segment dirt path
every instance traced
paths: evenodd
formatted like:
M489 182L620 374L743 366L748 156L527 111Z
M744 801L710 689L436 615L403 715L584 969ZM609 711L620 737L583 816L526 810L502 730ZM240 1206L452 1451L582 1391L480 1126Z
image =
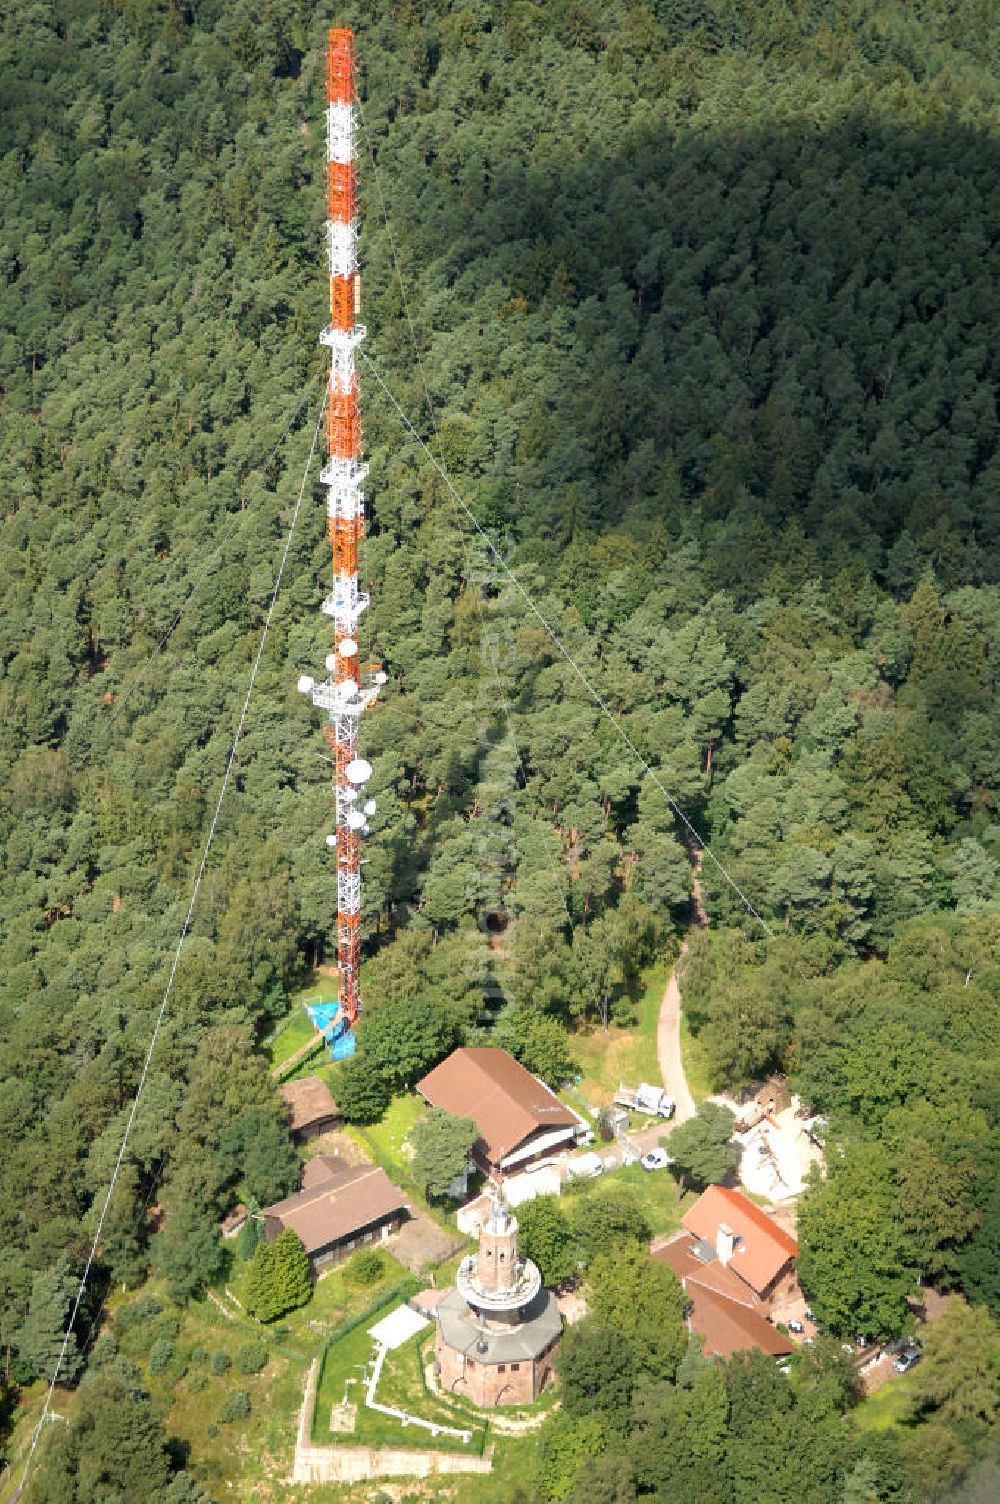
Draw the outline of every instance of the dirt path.
M680 1028L682 1003L677 974L682 959L688 949L686 940L681 946L677 960L670 974L660 1007L657 1032L657 1056L665 1090L676 1099L675 1122L683 1122L695 1115L696 1108L684 1074L681 1053ZM702 854L699 850L694 860L693 899L694 916L691 927L707 927L708 917L703 904L701 885L699 878Z
M657 1031L657 1054L664 1087L676 1102L675 1122L683 1122L695 1115L696 1108L685 1078L681 1057L680 1040L681 999L677 976L677 968L687 948L685 943L671 972L661 1002Z

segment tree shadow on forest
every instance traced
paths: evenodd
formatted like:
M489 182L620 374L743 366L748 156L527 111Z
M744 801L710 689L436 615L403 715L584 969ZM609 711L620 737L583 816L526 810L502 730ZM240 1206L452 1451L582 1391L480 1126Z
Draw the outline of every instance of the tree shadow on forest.
M744 601L759 592L775 561L826 572L860 563L903 586L928 561L946 585L1000 578L996 389L1000 316L1000 139L958 124L906 127L856 117L827 128L749 126L731 135L708 132L661 141L635 133L616 155L579 156L567 142L536 153L526 174L509 158L486 162L477 201L431 165L421 186L419 223L403 227L410 261L424 267L423 286L506 284L513 295L499 312L507 345L524 348L533 379L534 409L518 432L514 468L523 486L490 487L487 461L469 462L461 443L442 442L456 477L471 483L492 522L513 527L522 544L535 533L562 542L625 526L646 537L657 520L676 538L686 524L698 530L713 585ZM438 348L417 288L418 335L441 429L465 395L474 404L493 379L484 361L494 346L478 307L468 321L467 381L456 385L453 370L462 324ZM404 370L413 361L409 338L400 338L385 358ZM918 552L897 551L894 567L886 555L905 530ZM534 312L549 326L542 351ZM369 315L378 350L378 307ZM365 407L378 408L381 397L369 390Z
M1000 140L957 123L907 126L856 116L828 127L759 125L661 140L637 131L611 152L580 156L567 141L537 149L526 172L509 157L484 162L478 198L430 164L419 195L419 220L403 226L404 261L424 268L410 296L437 421L433 441L478 517L518 538L517 558L562 564L562 585L586 621L616 562L599 540L604 532L634 537L641 560L636 598L657 581L657 567L681 539L693 545L701 598L724 589L737 605L844 573L852 589L872 574L901 596L930 564L946 586L1000 578L1000 464L997 459L1000 303ZM470 291L496 284L510 290L496 314L506 358L527 384L509 473L501 481L459 436L470 412L475 428L495 377L496 335ZM380 320L377 301L371 315L373 352L391 382L419 390L408 333ZM432 315L443 280L471 310L436 340ZM397 443L396 419L369 385L365 400L385 445ZM404 535L389 491L374 503L380 524ZM541 664L523 673L514 709L531 707ZM428 840L461 802L461 793L429 811Z

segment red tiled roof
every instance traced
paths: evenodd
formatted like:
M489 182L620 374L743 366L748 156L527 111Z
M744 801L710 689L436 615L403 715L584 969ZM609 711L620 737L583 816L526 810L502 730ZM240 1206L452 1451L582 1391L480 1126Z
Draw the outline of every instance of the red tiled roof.
M538 1131L576 1127L578 1119L558 1098L505 1050L491 1047L465 1047L457 1049L417 1084L417 1089L431 1105L455 1115L470 1117L476 1122L487 1157L495 1164Z
M714 1246L720 1224L728 1225L739 1238L729 1266L758 1293L764 1291L799 1250L796 1242L765 1213L739 1192L720 1186L710 1186L684 1216L683 1223L690 1232Z
M755 1311L715 1291L690 1282L685 1282L685 1290L690 1300L689 1325L702 1337L704 1353L727 1358L738 1352L756 1349L775 1357L791 1353L795 1345Z
M757 1309L761 1304L752 1288L730 1268L717 1258L705 1261L692 1252L692 1235L685 1230L663 1242L652 1246L650 1251L653 1257L666 1263L684 1285L696 1284L736 1302L751 1310Z

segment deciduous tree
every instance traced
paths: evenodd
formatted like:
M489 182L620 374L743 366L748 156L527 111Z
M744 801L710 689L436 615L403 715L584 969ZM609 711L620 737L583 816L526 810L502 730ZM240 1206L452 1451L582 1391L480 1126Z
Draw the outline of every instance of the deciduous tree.
M826 1179L815 1179L801 1201L797 1232L800 1249L798 1267L802 1284L820 1323L840 1337L886 1339L901 1332L908 1313L907 1298L915 1292L918 1272L909 1242L899 1220L891 1163L885 1150L877 1144L859 1144L830 1150Z
M733 1112L723 1104L706 1100L700 1104L695 1116L673 1128L667 1141L667 1148L674 1162L679 1197L689 1180L700 1188L721 1182L734 1170L737 1160L736 1149L731 1143L735 1118Z
M438 1108L432 1108L425 1118L415 1124L409 1135L413 1156L412 1164L414 1176L428 1197L437 1200L447 1195L452 1184L463 1176L468 1167L470 1151L478 1135L476 1123L470 1118L452 1115Z
M628 1342L638 1370L659 1379L673 1379L688 1343L684 1321L687 1299L673 1271L641 1247L627 1246L592 1259L587 1276L588 1308L597 1320L618 1330Z

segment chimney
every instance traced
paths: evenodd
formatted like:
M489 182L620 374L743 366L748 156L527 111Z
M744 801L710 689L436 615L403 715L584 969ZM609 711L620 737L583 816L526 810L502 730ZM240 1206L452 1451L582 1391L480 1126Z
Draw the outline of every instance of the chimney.
M716 1243L716 1253L718 1258L723 1265L727 1265L735 1252L736 1234L727 1224L720 1223L717 1230Z

